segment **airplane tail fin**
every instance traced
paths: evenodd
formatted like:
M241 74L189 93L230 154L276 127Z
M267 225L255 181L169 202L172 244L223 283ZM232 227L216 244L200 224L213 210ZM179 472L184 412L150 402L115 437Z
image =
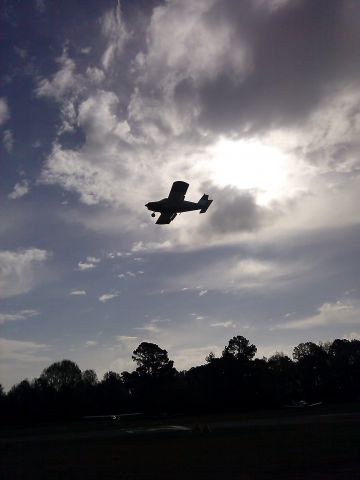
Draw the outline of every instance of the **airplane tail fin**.
M201 198L198 203L201 208L200 212L198 213L205 213L211 204L213 200L209 200L209 195L204 194Z

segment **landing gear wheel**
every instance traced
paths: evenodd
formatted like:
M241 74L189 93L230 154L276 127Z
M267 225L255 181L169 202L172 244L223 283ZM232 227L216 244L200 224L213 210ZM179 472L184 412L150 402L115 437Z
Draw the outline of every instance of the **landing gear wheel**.
M153 217L155 217L155 213L154 212L150 215Z

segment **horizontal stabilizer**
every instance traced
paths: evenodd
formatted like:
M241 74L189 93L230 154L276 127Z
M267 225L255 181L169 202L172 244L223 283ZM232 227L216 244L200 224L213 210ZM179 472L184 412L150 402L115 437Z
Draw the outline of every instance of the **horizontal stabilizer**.
M199 213L205 213L213 201L214 200L208 200L206 206L201 209Z

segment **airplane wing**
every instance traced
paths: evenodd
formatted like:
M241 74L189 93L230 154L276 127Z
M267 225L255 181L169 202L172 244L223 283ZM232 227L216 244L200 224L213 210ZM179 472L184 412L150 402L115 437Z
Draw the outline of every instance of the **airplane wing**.
M172 201L176 202L184 200L189 184L183 181L175 181L173 184L168 197L169 200Z
M175 213L161 213L161 214L157 221L156 220L156 224L168 224L175 218L177 214Z

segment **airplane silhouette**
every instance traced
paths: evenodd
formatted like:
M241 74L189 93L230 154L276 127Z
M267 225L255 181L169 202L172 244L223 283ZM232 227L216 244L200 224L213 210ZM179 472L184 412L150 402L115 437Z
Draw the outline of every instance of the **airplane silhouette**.
M209 207L213 200L209 200L209 195L204 194L197 203L184 200L189 184L183 181L175 181L173 184L168 197L158 201L150 202L145 205L152 212L151 216L155 218L155 212L161 212L156 224L168 224L180 213L189 211L200 210L200 213L205 213Z

